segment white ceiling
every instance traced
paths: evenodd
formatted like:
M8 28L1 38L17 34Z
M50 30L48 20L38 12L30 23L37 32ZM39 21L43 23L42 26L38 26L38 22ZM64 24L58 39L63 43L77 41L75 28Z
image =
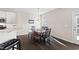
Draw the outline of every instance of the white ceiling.
M38 8L0 8L0 10L8 11L19 12L23 12L33 14L38 14ZM56 9L54 8L39 8L39 14L43 14L50 11Z

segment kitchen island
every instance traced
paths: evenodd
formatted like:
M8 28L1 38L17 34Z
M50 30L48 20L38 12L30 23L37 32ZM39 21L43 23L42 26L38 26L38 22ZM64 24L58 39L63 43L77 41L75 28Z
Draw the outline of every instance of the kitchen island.
M7 41L12 39L16 39L16 31L14 27L12 28L8 28L0 30L0 44L1 44Z

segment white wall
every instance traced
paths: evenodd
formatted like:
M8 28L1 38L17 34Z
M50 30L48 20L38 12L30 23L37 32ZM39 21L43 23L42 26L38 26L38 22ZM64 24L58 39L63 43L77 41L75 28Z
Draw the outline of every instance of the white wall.
M42 15L41 14L42 21L42 25L46 24L45 23L46 21L47 26L51 28L52 29L51 34L52 35L67 41L72 42L73 42L72 37L72 9L68 8L60 8L56 9L50 12L46 13Z
M22 13L20 12L18 13L17 14L17 35L23 35L28 33L28 29L29 25L28 27L28 21L31 17L32 16L26 13Z
M17 27L17 35L21 35L28 34L29 30L29 26L28 21L30 19L34 20L32 19L37 20L37 15L25 13L19 12L15 13L17 14L16 18L17 16L17 25L16 23ZM38 26L38 25L37 24L37 26Z

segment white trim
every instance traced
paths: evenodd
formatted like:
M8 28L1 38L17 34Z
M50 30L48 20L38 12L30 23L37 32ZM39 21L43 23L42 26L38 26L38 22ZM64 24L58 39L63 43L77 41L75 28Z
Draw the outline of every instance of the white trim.
M59 41L55 39L54 38L55 41L62 45L66 47L68 47L68 46Z

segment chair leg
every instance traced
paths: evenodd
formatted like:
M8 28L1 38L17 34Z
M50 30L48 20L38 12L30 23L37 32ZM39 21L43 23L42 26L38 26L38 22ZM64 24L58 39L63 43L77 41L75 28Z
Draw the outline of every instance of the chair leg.
M14 46L13 45L12 50L14 50Z
M47 38L47 44L48 42L50 46L51 45L50 42L50 37Z
M18 40L19 42L17 44L17 49L21 50L21 43L19 38Z

